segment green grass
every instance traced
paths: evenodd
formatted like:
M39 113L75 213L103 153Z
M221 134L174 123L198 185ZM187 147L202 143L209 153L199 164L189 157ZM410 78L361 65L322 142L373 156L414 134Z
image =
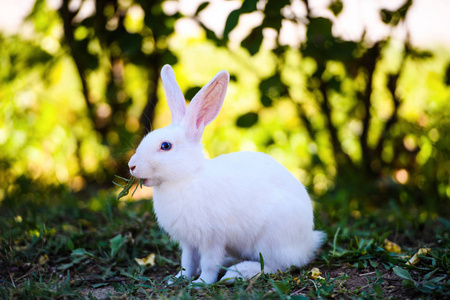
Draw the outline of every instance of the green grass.
M319 205L316 210L318 227L327 232L328 238L314 262L304 268L292 268L287 272L275 274L262 274L249 281L238 280L232 284L221 282L210 286L192 285L182 279L169 286L168 279L178 271L180 253L177 246L158 227L152 212L152 203L148 200L132 201L118 201L111 192L94 192L74 195L62 188L23 184L21 189L7 193L0 207L0 298L5 299L26 299L30 298L49 299L100 299L112 296L122 296L129 299L164 298L264 299L349 298L436 298L450 295L449 222L441 218L421 218L398 206L393 201L384 209L363 211L339 218ZM419 255L420 262L414 265L406 265L407 260L422 247L430 248L431 252L425 255ZM383 247L386 238L400 245L403 252L399 254L387 252ZM155 264L151 266L142 266L136 263L135 258L142 258L155 253ZM314 267L320 268L322 278L312 279L310 270Z

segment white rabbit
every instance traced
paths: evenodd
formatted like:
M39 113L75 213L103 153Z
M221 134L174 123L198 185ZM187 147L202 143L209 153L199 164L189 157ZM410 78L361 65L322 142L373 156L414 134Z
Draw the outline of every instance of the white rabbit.
M196 282L215 283L222 265L226 265L230 257L242 262L229 267L223 278L241 277L247 280L261 271L260 252L264 261L266 273L284 271L293 265L301 267L309 263L324 239L324 232L314 231L312 204L305 187L284 167L268 155L262 153L240 152L222 155L213 159L206 159L202 152L201 138L205 127L217 116L224 100L230 75L225 71L221 71L195 95L188 108L170 65L162 67L161 76L172 117L172 125L151 132L143 139L129 163L131 174L144 180L142 184L154 187L154 209L159 225L175 240L179 242L182 250L181 266L184 271L177 274L190 278L200 275Z

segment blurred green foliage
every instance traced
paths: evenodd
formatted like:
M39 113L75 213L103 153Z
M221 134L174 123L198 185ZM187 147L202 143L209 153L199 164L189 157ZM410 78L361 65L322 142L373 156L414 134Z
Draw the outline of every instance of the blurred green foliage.
M318 195L328 192L323 202L327 205L335 203L338 208L352 206L357 210L361 201L371 206L385 204L390 198L399 199L403 205L420 204L434 211L449 204L449 150L450 142L444 133L448 131L449 121L449 89L439 75L445 72L443 58L411 46L409 36L401 43L388 37L376 42L368 42L363 35L359 41L345 41L332 32L333 18L319 17L311 13L307 0L303 1L307 15L299 17L292 12L291 1L268 1L263 7L255 0L245 0L241 7L231 12L225 25L224 36L225 41L237 25L239 17L244 14L259 12L264 16L261 25L254 28L241 44L252 57L260 53L265 30L275 31L275 44L271 50L275 66L269 75L261 80L259 87L262 107L275 107L280 100L287 99L293 102L300 125L282 130L292 147L292 136L299 132L306 133L305 143L310 147L310 161L302 167L310 172L313 177L306 180ZM306 26L306 40L296 49L281 44L279 38L283 22L289 22L299 26ZM413 2L408 0L396 10L381 9L380 15L381 21L393 28L403 22ZM342 10L343 2L332 0L329 8L336 17ZM241 122L252 116L248 112L239 118L237 124L246 127L252 124L253 117L249 122ZM217 46L225 45L221 41Z
M29 192L26 181L42 185L64 185L77 192L91 185L99 187L105 184L110 188L113 173L127 175L126 162L144 132L170 123L170 116L159 84L159 70L166 63L174 65L178 81L188 100L220 69L227 69L233 76L222 112L204 134L205 148L211 157L232 151L251 150L268 152L283 164L308 187L321 206L338 218L349 213L394 202L410 209L424 218L440 213L447 216L450 193L450 121L449 50L424 51L415 48L408 39L400 42L389 37L377 42L368 42L363 35L359 41L345 41L333 33L333 18L315 16L309 11L308 1L304 0L305 15L296 16L291 8L291 1L270 0L265 2L246 0L228 15L223 33L217 34L198 16L209 9L208 2L203 2L191 16L169 8L174 1L95 0L95 12L87 16L81 12L85 2L63 0L58 10L51 9L45 0L36 0L34 7L25 21L22 33L11 36L0 35L0 148L0 200ZM254 13L263 15L261 23L250 31L236 50L229 39L243 16ZM280 32L287 22L305 29L306 37L297 48L280 43ZM380 19L391 28L402 25L413 1L406 1L398 10L380 10ZM195 36L182 36L174 28L194 23L201 32ZM332 14L339 15L343 8L342 1L332 1L329 8ZM269 34L275 34L274 45L269 48L262 46Z
M0 35L0 250L0 298L94 298L93 289L109 286L126 297L228 298L345 297L441 297L449 294L448 267L450 174L450 55L448 49L436 49L430 52L415 48L408 40L400 41L389 37L377 42L343 40L333 32L334 17L319 17L309 11L308 1L269 0L265 1L245 0L229 14L221 32L214 31L199 17L213 5L203 1L189 16L175 10L177 1L111 0L79 1L63 0L57 10L44 0L37 0L18 35ZM241 150L263 151L273 156L306 185L315 201L316 227L329 235L314 264L322 270L323 279L311 280L309 268L259 277L249 282L237 281L232 288L219 284L201 290L178 281L174 287L167 288L168 275L176 273L179 257L177 246L158 228L150 200L119 200L111 192L115 173L128 177L126 162L141 138L147 131L169 125L170 115L159 80L159 69L166 63L172 64L187 101L222 68L230 71L231 81L222 112L204 133L205 150L210 157ZM381 9L379 19L392 28L403 24L413 1L407 1L396 10ZM297 46L282 45L280 35L286 23L304 29L305 39ZM248 14L261 15L261 22L237 43L231 37ZM421 255L419 265L413 266L404 264L421 247L431 247L431 255ZM136 258L146 256L156 254L155 265L145 268L134 262ZM336 16L345 8L341 0L330 1L329 11ZM386 250L386 237L402 246L401 255ZM305 15L295 15L291 6L301 4L305 9ZM194 34L181 34L193 26L199 30ZM90 14L82 7L94 4L95 10ZM133 193L132 181L122 182ZM365 275L367 285L361 286L361 272ZM142 190L137 189L135 198L143 197Z

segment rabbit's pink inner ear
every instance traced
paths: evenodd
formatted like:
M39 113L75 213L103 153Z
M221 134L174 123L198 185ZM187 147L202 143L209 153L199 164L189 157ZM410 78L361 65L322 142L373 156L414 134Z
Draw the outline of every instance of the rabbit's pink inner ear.
M170 65L165 65L161 71L161 78L172 117L172 123L180 123L184 116L186 112L186 103L182 92L179 86L176 81L174 72Z
M199 101L200 108L197 114L196 124L198 128L201 124L205 126L209 124L218 114L222 105L224 100L227 87L227 82L222 82L218 80L213 82L209 85L204 87L206 89L197 95L202 98L202 101Z
M204 86L192 100L187 110L186 115L183 121L187 129L187 134L196 141L200 140L205 126L209 124L218 114L223 103L228 85L229 75L226 71L221 71L206 85Z

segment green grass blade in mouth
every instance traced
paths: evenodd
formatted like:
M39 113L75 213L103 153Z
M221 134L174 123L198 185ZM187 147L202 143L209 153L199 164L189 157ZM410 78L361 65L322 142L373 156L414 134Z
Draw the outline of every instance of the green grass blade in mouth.
M113 181L113 184L122 188L121 192L118 195L116 199L117 201L123 197L124 197L129 194L130 191L132 187L136 180L138 180L138 183L137 183L135 188L132 193L131 196L135 196L134 195L138 187L142 187L144 179L139 179L135 177L131 176L129 179L116 175L114 176L125 181L126 183L126 185L120 185L120 184Z

